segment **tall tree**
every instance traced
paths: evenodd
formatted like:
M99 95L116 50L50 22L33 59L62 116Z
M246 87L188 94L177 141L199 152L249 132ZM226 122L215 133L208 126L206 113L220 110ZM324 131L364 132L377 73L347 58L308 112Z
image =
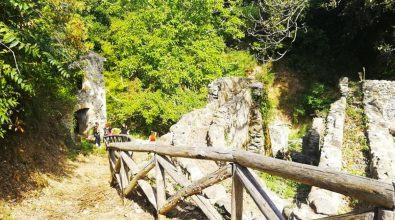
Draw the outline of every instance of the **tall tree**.
M0 91L0 137L3 137L7 129L22 130L21 123L22 111L34 113L31 100L38 94L43 95L42 99L62 94L56 89L68 89L67 82L72 81L73 76L67 69L67 64L75 60L78 55L89 49L89 45L84 42L87 37L87 28L79 12L85 9L84 3L77 0L60 1L56 0L5 0L0 2ZM46 94L40 94L45 88ZM45 109L44 105L37 108ZM70 79L65 81L58 79ZM53 95L49 91L54 91Z

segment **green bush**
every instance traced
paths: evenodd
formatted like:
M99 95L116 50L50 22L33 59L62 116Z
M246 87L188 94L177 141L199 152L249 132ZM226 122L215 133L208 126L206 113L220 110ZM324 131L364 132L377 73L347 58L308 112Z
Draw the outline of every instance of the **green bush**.
M128 2L118 1L105 7L102 5L94 10L106 17L105 22L96 18L94 27L91 31L93 39L97 39L97 44L100 48L103 56L107 58L105 75L106 79L107 96L109 119L114 124L119 125L125 121L130 125L130 129L143 133L153 130L163 133L185 113L205 105L207 97L207 85L212 81L223 76L245 76L256 64L255 59L246 51L236 51L229 48L225 42L229 40L240 40L245 36L242 30L243 24L240 12L237 6L241 1L229 1L229 7L223 7L224 1L205 0L201 1L181 0L169 1L133 0Z
M313 114L323 116L327 114L331 104L336 100L337 96L333 89L329 87L322 83L313 83L307 91L307 92L302 95L300 103L294 110L293 114L293 118L294 122L298 122L299 118L306 116L309 116Z

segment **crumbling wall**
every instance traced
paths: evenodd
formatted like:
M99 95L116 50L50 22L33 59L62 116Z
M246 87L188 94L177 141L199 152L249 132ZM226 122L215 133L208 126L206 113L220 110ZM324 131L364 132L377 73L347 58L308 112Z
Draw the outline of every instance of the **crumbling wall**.
M91 51L90 53L80 58L80 61L73 64L74 68L79 67L84 71L84 76L81 90L78 91L77 98L77 104L75 108L75 112L85 109L84 115L79 116L84 119L76 123L84 123L84 125L79 125L84 129L80 129L79 133L87 135L87 132L93 127L96 122L98 122L100 128L104 128L107 119L106 112L106 106L105 87L103 71L103 63L105 59L99 55ZM102 129L98 129L102 132Z
M390 182L395 182L395 148L394 133L393 132L395 124L395 82L393 81L366 80L363 84L363 92L364 96L363 100L364 108L367 119L367 132L370 150L371 163L370 164L370 170L371 174L374 178Z

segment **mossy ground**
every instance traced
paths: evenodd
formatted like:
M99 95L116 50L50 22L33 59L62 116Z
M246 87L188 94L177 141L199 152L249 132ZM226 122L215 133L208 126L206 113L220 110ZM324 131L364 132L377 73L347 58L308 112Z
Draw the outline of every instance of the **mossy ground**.
M346 115L344 127L344 132L342 149L343 159L343 171L355 175L369 177L369 158L368 154L369 148L365 132L366 130L366 117L363 108L363 96L361 86L361 82L354 82L350 81L349 86L350 92L347 101ZM354 209L363 208L368 205L356 199L354 199L347 197L347 205L342 211L346 212Z

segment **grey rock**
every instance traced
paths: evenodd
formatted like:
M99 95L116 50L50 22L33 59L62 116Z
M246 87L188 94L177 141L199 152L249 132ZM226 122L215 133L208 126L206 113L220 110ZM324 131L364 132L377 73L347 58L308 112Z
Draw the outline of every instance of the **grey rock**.
M341 94L343 97L347 97L349 95L350 89L349 91L348 81L349 81L347 77L342 77L339 81L339 87Z
M106 112L106 103L105 88L103 70L103 63L105 59L99 55L91 51L88 55L82 56L79 62L75 62L72 66L74 67L78 66L80 68L84 70L84 76L82 84L82 89L78 91L77 98L77 104L75 110L78 120L78 125L79 129L78 133L82 135L87 135L89 130L94 126L97 121L99 124L99 128L104 128L107 119ZM103 135L103 129L99 129L102 137Z
M207 196L208 197L211 204L223 204L222 200L223 201L225 201L228 199L228 195L225 189L222 185L218 185L218 184L209 187L203 190L203 194Z
M341 150L343 141L343 130L345 117L346 101L346 97L342 97L331 105L330 111L328 115L327 120L326 134L325 134L319 162L319 167L327 168L335 170L340 171L342 167L342 154ZM336 193L316 187L312 187L312 189L308 197L309 205L314 209L316 213L327 215L332 215L337 214L339 210L343 204L343 195Z
M326 215L318 214L315 213L313 209L306 204L305 203L301 203L298 207L294 208L290 208L288 207L284 208L284 215L290 220L300 220L317 219L321 218L326 217Z
M377 220L395 220L395 210L378 209Z
M367 132L371 158L370 169L371 174L374 178L390 182L395 181L395 143L393 133L394 135L395 115L395 82L393 81L365 80L363 84L363 91L364 97L363 101L365 113L367 117Z
M271 150L273 154L274 157L284 154L288 149L288 147L289 125L284 123L280 121L275 121L269 124L269 130L271 145Z
M172 133L168 133L164 135L159 138L157 142L161 144L172 145L173 134Z
M322 145L325 128L325 120L322 118L314 118L312 123L312 127L308 132L303 138L302 149L302 153L308 157L310 157L314 164L316 164L319 159L320 153L320 149Z
M308 199L310 205L314 210L317 214L330 215L336 215L338 212L341 206L344 205L343 195L316 187L312 187L312 189Z
M235 77L227 77L216 80L209 85L208 105L205 108L199 109L186 114L174 125L170 128L170 132L159 139L159 141L175 146L194 147L219 147L240 148L250 150L254 152L263 152L263 134L262 121L259 109L262 97L262 93L263 85L251 79ZM178 165L188 174L191 181L195 181L212 172L220 167L214 162L205 160L203 161L184 158L177 158ZM230 211L230 194L226 192L226 188L221 185L216 185L203 190L203 194L213 203ZM261 219L261 215L255 214L251 218ZM280 204L280 199L276 199L277 203ZM245 209L246 213L250 210Z
M172 140L165 140L169 143L176 146L224 147L249 149L256 152L260 152L263 147L263 131L261 117L259 109L262 92L262 85L251 79L235 77L226 77L212 82L209 86L209 92L208 103L205 108L196 110L186 114L174 125L170 129L171 134L166 137L172 137ZM255 94L254 98L251 94Z

